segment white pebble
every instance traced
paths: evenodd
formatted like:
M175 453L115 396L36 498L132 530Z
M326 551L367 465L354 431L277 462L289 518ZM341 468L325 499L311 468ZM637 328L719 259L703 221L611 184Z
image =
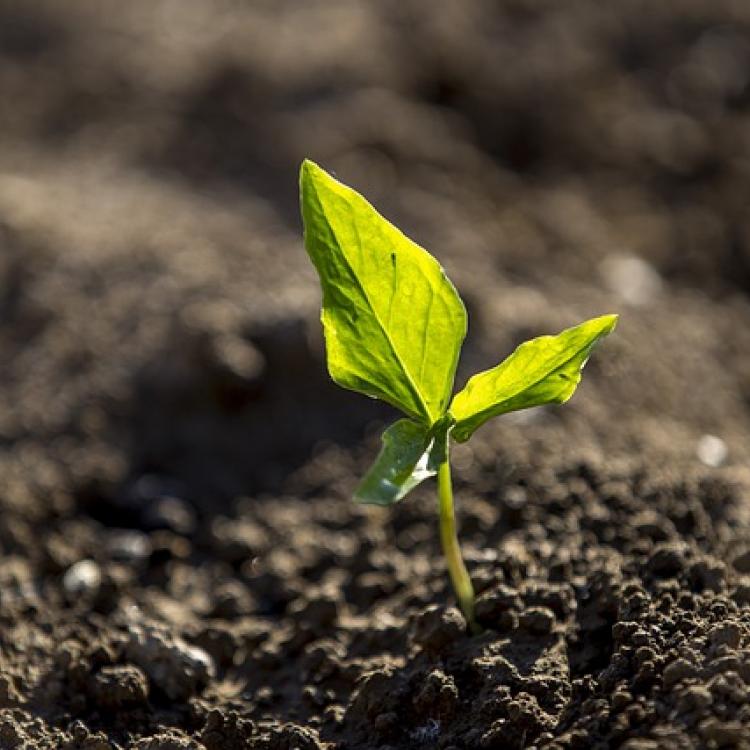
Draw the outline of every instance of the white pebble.
M63 576L63 587L68 596L93 595L98 592L101 585L102 576L99 566L92 560L81 560L70 567Z
M658 295L662 287L662 280L660 275L649 263L638 257L630 255L620 255L606 258L602 263L601 270L605 282L612 292L616 294L623 302L635 306L645 305Z
M728 457L728 448L724 440L717 436L709 434L704 434L698 441L696 448L696 452L697 456L702 463L709 467L716 468L724 464Z
M148 536L142 532L135 530L119 530L112 533L106 545L107 550L112 559L121 562L133 564L143 562L151 553L152 549L151 542Z

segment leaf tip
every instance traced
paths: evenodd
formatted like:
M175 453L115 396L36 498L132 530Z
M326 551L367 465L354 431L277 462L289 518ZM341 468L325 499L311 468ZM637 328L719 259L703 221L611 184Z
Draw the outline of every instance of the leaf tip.
M327 200L332 195L338 195L353 191L341 183L327 171L309 158L305 158L301 163L299 181L301 204L305 206L323 199Z
M315 170L320 168L315 162L308 158L304 158L301 164L300 169L300 175L306 175L311 173Z
M302 162L300 166L299 181L301 190L304 190L314 179L316 172L320 171L321 169L316 163L306 157Z
M601 324L602 335L606 335L614 331L618 323L619 319L619 314L606 314L598 318Z

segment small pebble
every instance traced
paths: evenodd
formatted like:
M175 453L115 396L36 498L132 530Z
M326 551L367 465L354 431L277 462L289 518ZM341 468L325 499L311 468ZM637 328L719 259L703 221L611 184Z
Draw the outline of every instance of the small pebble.
M505 492L503 498L505 505L512 510L519 510L526 506L528 502L528 498L526 488L519 486L511 486Z
M601 270L606 284L624 303L636 306L641 306L650 302L660 293L662 286L662 280L659 274L651 265L641 258L631 255L620 255L604 259Z
M195 513L188 503L176 497L166 496L156 498L144 508L142 519L144 526L149 529L166 529L178 534L187 536L193 533L196 527Z
M112 533L106 545L109 555L113 561L131 564L136 564L145 561L151 553L152 549L151 541L147 535L137 530L120 530Z
M704 434L698 441L696 448L696 454L699 460L705 465L712 468L717 468L723 465L726 461L728 457L728 448L724 440L717 436L710 434Z
M81 560L70 567L64 575L62 583L65 593L70 597L85 596L89 597L94 596L98 593L102 582L102 576L100 568L98 564L92 560Z
M212 338L210 355L214 365L222 374L236 379L238 383L251 384L261 377L265 368L265 360L262 354L248 340L236 335L225 333Z

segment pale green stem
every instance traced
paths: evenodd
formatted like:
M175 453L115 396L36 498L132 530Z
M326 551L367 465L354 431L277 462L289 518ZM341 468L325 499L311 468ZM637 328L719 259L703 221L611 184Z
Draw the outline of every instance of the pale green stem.
M452 585L460 607L472 631L477 633L478 627L474 618L474 602L475 596L473 586L467 570L463 561L457 535L450 466L447 460L439 465L438 474L439 519L441 542Z

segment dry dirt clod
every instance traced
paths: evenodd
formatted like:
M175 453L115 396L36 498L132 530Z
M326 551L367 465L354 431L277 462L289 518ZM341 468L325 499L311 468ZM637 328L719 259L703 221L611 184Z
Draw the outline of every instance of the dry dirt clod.
M680 681L697 676L697 670L695 666L683 658L678 658L667 666L663 673L663 682L665 688L670 688Z
M457 709L459 698L459 693L453 678L444 674L441 670L434 670L422 680L413 701L414 707L420 716L432 717L444 721L449 721Z
M684 545L672 543L664 543L656 546L647 563L648 568L653 575L667 578L677 575L683 571L686 565Z
M90 690L92 698L96 704L105 709L112 710L126 709L127 707L146 703L148 696L148 679L142 670L132 665L104 667L94 676Z
M727 622L716 625L709 631L708 636L709 643L715 648L722 646L726 646L731 649L735 649L739 647L742 637L743 631L739 624L735 622Z
M466 623L460 612L454 607L445 608L437 605L431 605L416 616L412 635L413 641L426 651L433 653L439 653L449 648L451 644L464 636L466 629Z
M127 657L144 670L156 687L163 691L170 699L179 701L184 700L199 692L215 674L215 668L213 660L203 649L189 645L179 637L170 634L165 629L150 625L135 624L130 628L128 641L125 650Z
M289 723L280 728L273 729L267 746L268 750L323 750L323 746L320 741L317 732L313 729Z
M203 727L198 736L200 740L205 746L207 750L243 750L248 747L252 737L256 732L255 724L251 720L243 718L235 711L225 711L213 708L208 714Z
M505 584L499 584L494 587L485 591L477 597L475 611L477 622L484 627L500 631L512 630L518 623L518 614L523 608L523 603L518 591L514 588Z
M519 627L537 635L545 635L551 632L555 624L555 616L551 609L544 607L533 607L523 611L519 617Z

